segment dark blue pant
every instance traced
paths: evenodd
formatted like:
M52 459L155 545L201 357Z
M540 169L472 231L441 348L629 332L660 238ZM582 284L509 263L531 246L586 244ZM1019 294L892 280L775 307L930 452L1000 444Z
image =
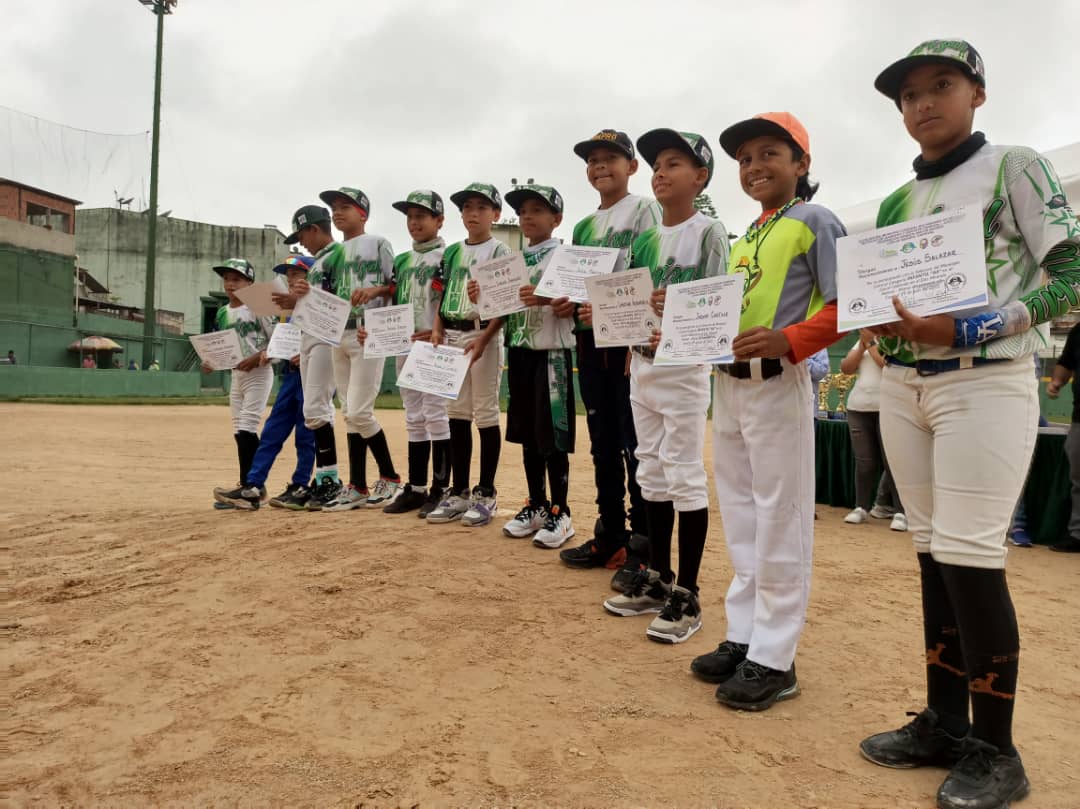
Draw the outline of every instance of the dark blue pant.
M307 485L311 479L315 458L315 444L314 433L305 426L303 411L303 394L299 369L289 368L282 375L278 393L270 414L263 426L259 447L255 455L248 477L249 485L258 486L264 485L274 461L291 432L295 429L295 442L297 462L292 479L292 483Z
M632 532L647 535L644 504L636 477L638 463L634 453L637 443L630 401L630 381L626 373L627 348L596 348L592 330L577 333L578 384L586 412L594 469L598 511L603 527L603 535L597 537L608 551L621 547L626 538L627 518ZM629 492L630 506L627 510L624 497Z

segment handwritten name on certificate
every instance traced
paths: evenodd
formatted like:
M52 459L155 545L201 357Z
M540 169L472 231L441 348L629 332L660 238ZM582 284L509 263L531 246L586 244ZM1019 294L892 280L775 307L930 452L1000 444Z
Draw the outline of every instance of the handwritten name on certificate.
M535 291L536 295L549 298L567 297L572 301L578 303L588 302L585 280L589 276L610 274L619 258L620 253L619 249L561 245L551 255Z
M233 369L244 357L238 333L234 328L197 335L190 335L190 342L202 361L216 371Z
M413 304L402 304L364 310L364 327L367 333L364 345L364 359L406 355L410 352L412 343L411 336L414 330Z
M503 256L470 268L470 276L479 283L480 293L477 305L477 310L481 319L486 320L526 310L527 306L520 300L520 289L529 283L529 272L522 254L515 253L509 256Z
M671 285L667 289L661 328L661 338L654 361L658 365L694 365L733 362L732 344L738 334L745 277L742 272Z
M397 378L398 386L440 396L447 399L456 400L470 365L470 357L460 348L442 345L437 346L425 341L413 342L412 348Z
M588 277L585 281L588 297L592 305L592 318L595 343L599 347L630 346L648 344L653 332L660 327L660 321L650 305L650 296L654 289L649 268L634 268L622 272Z
M976 204L968 204L941 213L838 239L837 244L838 330L848 331L898 320L891 298L896 295L912 313L922 316L979 308L988 304L987 277L980 207Z
M314 338L336 346L340 344L350 313L350 302L316 287L312 287L308 293L299 298L290 321L299 327L302 332Z

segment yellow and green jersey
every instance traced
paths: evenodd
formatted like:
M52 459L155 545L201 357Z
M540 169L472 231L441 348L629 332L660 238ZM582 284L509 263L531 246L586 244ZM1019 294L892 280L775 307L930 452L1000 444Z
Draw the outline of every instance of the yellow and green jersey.
M225 304L218 308L215 317L216 330L221 331L233 329L237 332L244 357L250 356L264 349L268 343L274 327L274 319L270 317L256 317L245 303L236 307Z
M727 261L728 249L727 231L722 223L697 211L692 217L671 228L658 223L635 238L631 248L634 266L649 268L654 288L659 289L674 284L715 276L721 273Z
M394 260L393 271L395 289L394 303L398 305L411 304L413 309L415 331L427 331L432 329L434 316L439 302L438 292L433 286L433 281L439 269L445 251L445 242L441 237L427 242L414 245L414 249L398 255Z
M467 285L471 277L470 270L472 266L511 254L510 248L500 241L492 237L483 243L472 245L463 241L452 244L445 249L442 262L434 280L435 288L443 294L438 314L445 320L477 320L479 316L476 307L468 298Z
M511 314L505 318L504 332L507 346L536 350L551 350L573 348L572 319L557 317L550 306L533 306L524 311ZM548 260L561 241L555 237L536 245L526 247L523 252L525 262L530 271L530 283L537 284L542 276Z

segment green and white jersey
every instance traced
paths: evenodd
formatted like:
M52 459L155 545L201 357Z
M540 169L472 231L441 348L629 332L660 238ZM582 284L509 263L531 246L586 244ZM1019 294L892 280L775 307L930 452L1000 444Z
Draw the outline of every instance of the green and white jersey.
M221 331L232 329L237 331L244 357L250 356L264 349L267 345L273 330L275 320L271 317L256 317L245 303L236 308L226 304L218 308L215 318L216 330Z
M581 246L612 247L620 249L620 257L614 268L615 272L640 264L634 264L631 251L634 240L644 232L660 224L662 215L660 207L655 200L630 194L609 208L596 210L574 226L572 244Z
M633 261L636 266L649 268L654 287L658 289L674 284L718 275L725 270L728 256L727 230L722 223L697 211L692 217L675 226L669 227L659 224L647 230L634 240L632 248Z
M512 252L508 246L492 237L483 243L472 245L463 241L452 244L445 249L441 266L435 277L436 289L442 292L442 300L439 311L442 320L476 320L480 317L475 306L468 298L467 285L471 277L470 270L472 266L500 257L508 255Z
M352 290L351 281L345 270L345 263L346 259L344 247L341 243L331 242L314 256L315 261L307 276L307 280L310 286L320 288L345 300L350 299Z
M394 257L391 245L385 238L371 234L363 234L342 242L344 253L344 277L341 283L341 288L348 284L348 292L342 297L350 297L353 291L357 289L390 285L393 281ZM352 309L352 316L359 317L362 310L383 307L388 300L384 297L380 297Z
M445 251L445 242L441 237L428 242L415 244L413 249L395 257L393 267L395 290L394 301L396 305L411 304L414 309L414 331L427 331L432 329L434 317L439 301L438 291L433 288L433 280L440 266Z
M511 347L519 347L535 350L550 350L572 348L574 344L571 318L557 318L550 305L530 307L524 311L507 315L505 323L506 344ZM523 252L526 266L530 268L530 283L537 285L553 252L561 243L561 239L551 238L537 245L526 247Z
M983 232L989 302L984 311L993 311L1016 300L1023 300L1037 325L1022 333L1008 335L972 347L958 348L924 345L890 337L879 341L882 351L906 362L966 356L1009 358L1028 356L1049 342L1048 320L1061 314L1077 303L1077 289L1080 284L1080 224L1067 202L1060 182L1049 161L1027 147L984 145L963 163L939 177L910 181L886 198L879 207L877 226L882 227L949 210L965 204L977 204L983 212ZM1044 287L1043 267L1051 281Z

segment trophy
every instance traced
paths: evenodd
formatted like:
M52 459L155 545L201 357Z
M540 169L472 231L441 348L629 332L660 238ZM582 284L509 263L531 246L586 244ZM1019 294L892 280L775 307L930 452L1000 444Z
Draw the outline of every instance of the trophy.
M818 385L818 411L824 414L826 419L828 416L828 403L829 393L831 389L833 376L831 373L822 378Z
M855 382L856 376L847 374L837 374L835 380L835 386L838 392L838 403L836 409L837 413L846 413L846 395Z

